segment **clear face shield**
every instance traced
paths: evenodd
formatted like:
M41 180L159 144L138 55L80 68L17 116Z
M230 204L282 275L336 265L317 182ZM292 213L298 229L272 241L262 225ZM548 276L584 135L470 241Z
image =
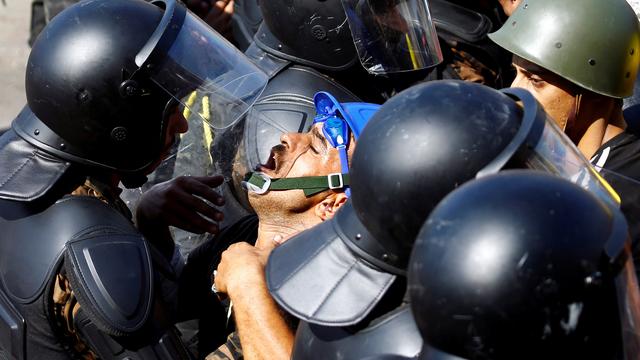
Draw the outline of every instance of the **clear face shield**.
M345 11L356 49L362 64L367 71L374 74L394 73L428 68L439 64L442 60L442 55L436 31L431 18L427 0L342 0L342 4Z
M155 62L152 55L149 61L151 80L169 94L191 113L196 114L210 128L220 130L232 126L244 115L261 94L268 80L266 75L253 64L236 48L191 12L187 11L180 29L170 46L161 60Z
M602 264L601 274L613 277L619 320L623 359L627 360L638 359L640 355L640 290L632 254L627 222L621 212L612 210L613 218L612 232L605 245L603 258L608 260Z
M180 135L170 152L154 175L163 174L154 182L158 182L182 175L212 175L219 169L224 168L230 160L217 154L214 148L218 136L226 131L230 131L237 122L242 119L261 94L269 78L235 47L182 5L173 0L155 1L164 4L165 13L156 31L147 44L136 56L136 62L144 72L148 74L152 82L169 94L173 99L166 112L176 111L172 104L178 105L180 115L188 121L189 129L186 133Z
M636 274L636 270L630 255L630 248L624 249L627 253L628 257L620 273L615 280L618 304L618 310L621 324L624 358L628 360L637 359L640 355L640 291Z
M155 32L136 58L140 71L156 85L168 93L172 99L165 110L165 114L178 112L188 123L188 132L179 135L161 163L148 177L149 181L141 188L125 190L121 197L133 211L141 195L153 185L181 176L207 176L220 174L233 165L233 153L224 143L224 134L236 131L234 126L248 111L261 94L269 78L230 43L182 5L172 0L154 1L162 4L165 12ZM190 234L177 235L175 239L190 238ZM135 80L138 73L134 73L131 78ZM174 229L174 235L180 230Z
M512 88L501 91L521 102L523 107L523 118L522 123L512 142L508 145L498 157L477 174L477 178L494 173L506 167L514 160L520 164L524 163L526 167L560 176L588 190L612 206L619 207L620 203L620 198L613 188L595 169L579 150L546 113L530 93L522 89Z

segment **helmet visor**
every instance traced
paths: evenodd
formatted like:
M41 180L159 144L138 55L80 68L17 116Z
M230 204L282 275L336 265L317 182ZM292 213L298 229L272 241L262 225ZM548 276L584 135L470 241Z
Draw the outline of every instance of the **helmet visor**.
M442 55L435 28L432 22L427 0L342 0L343 5L360 61L367 71L374 74L390 73L423 69L436 65L442 61Z
M545 124L542 134L532 153L526 161L530 168L541 170L561 176L573 182L596 195L607 202L616 206L620 205L620 197L607 181L600 175L572 142L559 128L552 119L546 117Z
M193 14L187 11L182 27L163 60L153 71L152 80L190 111L198 116L209 126L215 129L224 129L236 123L247 111L260 95L267 83L267 76L253 64L235 47Z
M515 88L500 90L504 93L522 102L523 112L522 122L518 131L509 145L497 158L479 172L476 177L480 177L500 171L514 156L519 161L524 162L525 167L558 175L578 185L591 192L609 204L618 207L621 201L620 197L609 183L602 177L585 157L542 108L542 107L527 90Z

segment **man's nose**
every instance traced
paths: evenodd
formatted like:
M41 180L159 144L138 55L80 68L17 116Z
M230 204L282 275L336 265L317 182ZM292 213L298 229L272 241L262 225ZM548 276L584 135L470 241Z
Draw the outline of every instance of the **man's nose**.
M517 72L515 77L511 85L512 88L527 88L526 79L526 77L522 74L519 72Z
M303 134L299 133L291 132L287 133L285 133L281 135L280 140L281 144L286 146L287 148L291 148L295 147L300 144Z

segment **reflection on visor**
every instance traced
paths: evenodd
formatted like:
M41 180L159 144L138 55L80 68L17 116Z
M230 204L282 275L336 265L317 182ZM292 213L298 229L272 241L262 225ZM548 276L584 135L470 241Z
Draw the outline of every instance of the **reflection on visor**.
M573 182L596 195L600 198L618 207L621 201L620 197L607 181L602 178L593 167L582 155L576 147L561 131L553 121L548 117L541 137L534 149L533 153L526 161L531 168L541 170L558 175Z
M267 76L250 62L242 53L198 18L187 12L183 25L175 40L164 59L154 70L152 80L192 112L201 116L202 120L215 129L224 129L237 122L257 99L266 85ZM193 104L200 104L207 103L200 111L194 111Z
M442 61L442 54L426 0L342 0L356 48L361 62L364 68L371 73L380 74L415 70L427 68L436 65Z
M515 156L526 164L529 168L543 171L560 176L580 186L594 194L607 203L616 207L620 206L621 198L607 181L599 175L595 169L570 140L549 117L531 93L526 90L517 88L510 88L500 90L515 100L522 102L524 112L521 125L510 144L488 165L475 176L480 177L500 171Z

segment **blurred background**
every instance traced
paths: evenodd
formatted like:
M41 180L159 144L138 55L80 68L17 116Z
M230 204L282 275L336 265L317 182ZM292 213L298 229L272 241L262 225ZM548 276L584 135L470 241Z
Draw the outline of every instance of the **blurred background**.
M31 0L5 0L4 4L0 1L0 110L0 130L9 127L10 123L19 112L26 101L24 93L24 75L29 49L28 43L30 23L31 5Z

